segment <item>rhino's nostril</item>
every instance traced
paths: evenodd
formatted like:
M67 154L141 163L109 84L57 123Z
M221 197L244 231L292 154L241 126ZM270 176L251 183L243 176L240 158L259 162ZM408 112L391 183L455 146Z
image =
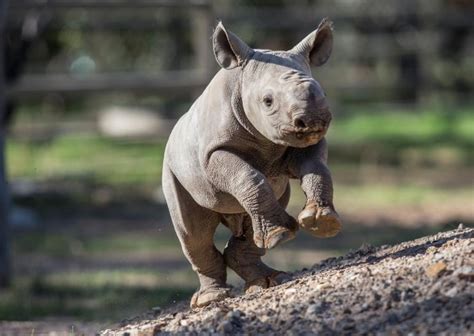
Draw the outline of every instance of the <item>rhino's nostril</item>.
M294 120L294 123L295 127L300 128L306 128L306 125L303 119L298 117L297 116Z

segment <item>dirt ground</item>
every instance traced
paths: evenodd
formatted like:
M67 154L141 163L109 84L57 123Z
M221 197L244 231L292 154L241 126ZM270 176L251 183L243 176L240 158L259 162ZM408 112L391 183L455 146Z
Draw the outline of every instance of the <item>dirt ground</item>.
M118 329L103 330L102 335L110 335L203 334L319 334L323 335L340 334L381 334L400 335L421 334L472 335L474 331L474 230L460 225L458 229L433 235L392 246L373 247L366 245L341 257L324 260L310 268L292 274L292 280L282 285L255 293L241 295L203 308L190 310L182 306L163 312L156 310L135 319L124 321Z

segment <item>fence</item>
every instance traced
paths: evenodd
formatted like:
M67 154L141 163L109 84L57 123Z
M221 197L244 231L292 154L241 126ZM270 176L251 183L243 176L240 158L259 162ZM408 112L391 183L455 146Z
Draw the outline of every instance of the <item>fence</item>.
M468 56L474 52L472 45L474 24L469 15L472 4L462 1L366 1L320 1L292 2L278 1L279 6L249 7L246 1L233 2L142 0L132 2L127 0L95 1L84 0L60 1L18 0L10 3L8 27L18 29L25 15L44 17L60 17L71 10L90 13L103 12L108 14L78 19L74 17L67 17L72 21L53 24L49 29L62 29L61 24L71 26L90 32L107 31L117 34L126 29L139 33L172 33L170 27L156 22L164 19L156 19L149 15L156 7L178 13L175 22L178 26L190 19L189 31L181 30L182 35L190 34L192 60L190 68L180 71L166 69L151 74L138 70L116 73L91 73L81 77L62 73L50 73L44 74L26 73L8 88L9 96L20 97L55 92L63 94L105 91L137 91L164 94L187 92L197 92L205 86L216 69L211 50L209 37L218 17L253 46L268 48L286 48L313 29L323 16L329 16L335 22L336 34L334 51L330 64L314 72L321 78L328 93L337 102L362 102L417 103L440 99L461 102L472 99L473 78ZM128 12L143 12L139 20L128 20L123 15L124 8ZM186 58L190 55L175 55L176 58ZM185 11L191 12L190 16L180 15Z

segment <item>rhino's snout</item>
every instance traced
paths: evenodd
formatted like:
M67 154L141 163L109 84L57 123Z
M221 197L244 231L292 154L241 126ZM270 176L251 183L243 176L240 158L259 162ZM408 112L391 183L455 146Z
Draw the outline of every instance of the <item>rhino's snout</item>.
M325 109L311 110L298 113L293 113L292 118L292 125L296 132L311 132L322 133L326 131L331 121L332 117L330 112L328 108L323 108Z
M326 135L331 119L331 115L328 109L323 109L325 110L307 111L301 112L293 115L291 125L285 129L287 136L292 137L298 141L300 146L310 145L316 143Z

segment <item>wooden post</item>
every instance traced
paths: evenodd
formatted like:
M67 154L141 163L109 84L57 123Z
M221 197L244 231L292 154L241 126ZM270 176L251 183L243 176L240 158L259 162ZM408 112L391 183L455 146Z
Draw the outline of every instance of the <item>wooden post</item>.
M8 213L9 203L8 188L6 179L5 158L5 136L6 126L4 122L5 120L5 104L4 51L5 46L4 29L5 28L6 12L7 5L5 0L0 0L0 288L7 287L10 283L11 278L10 269L10 263Z
M194 31L192 35L193 43L195 54L195 69L209 80L214 74L217 68L212 51L211 39L213 26L217 22L213 22L213 12L212 5L209 1L208 6L206 6L195 8L193 12L193 25Z

